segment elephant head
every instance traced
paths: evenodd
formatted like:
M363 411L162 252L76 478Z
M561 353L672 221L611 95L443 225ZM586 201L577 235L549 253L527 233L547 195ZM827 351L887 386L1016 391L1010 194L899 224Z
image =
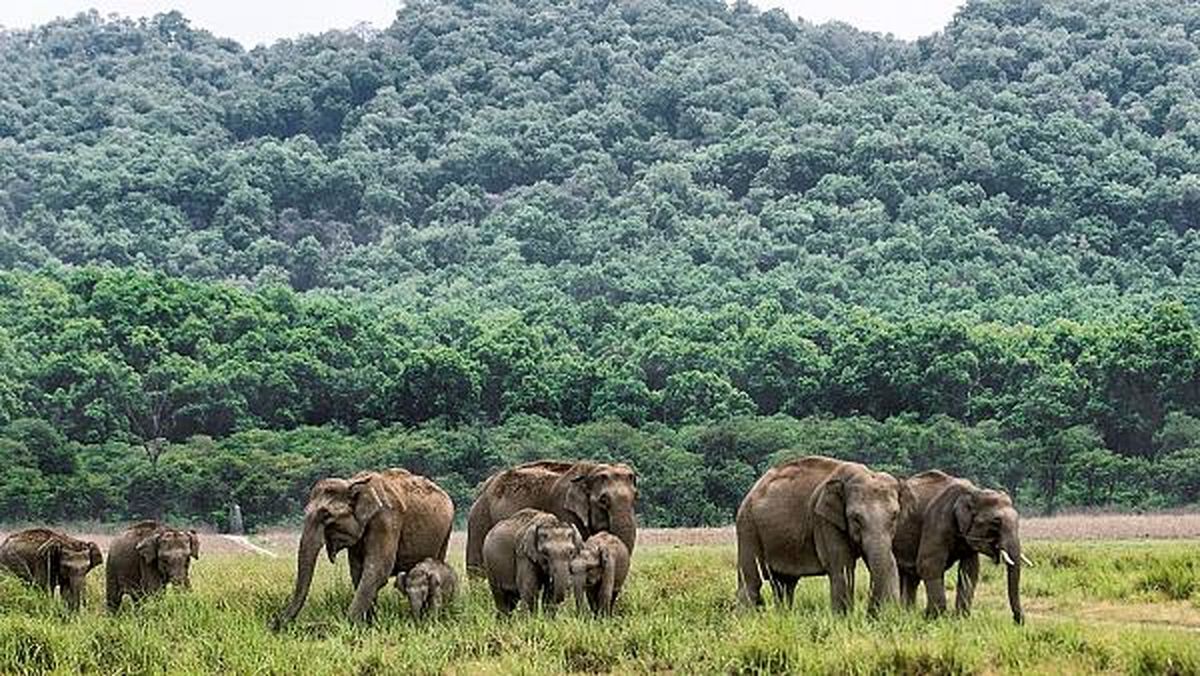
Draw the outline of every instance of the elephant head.
M637 527L635 512L635 505L638 494L636 472L626 464L600 464L580 463L578 470L564 478L568 482L564 502L565 509L582 532L590 536L598 532L610 532L621 540L632 553L635 544Z
M51 589L59 586L68 609L78 610L81 604L82 595L85 588L85 578L89 571L104 562L99 548L95 543L54 537L42 544L38 551L48 572L48 582Z
M170 529L162 529L140 540L136 545L136 549L146 565L154 569L165 582L185 589L190 587L189 571L191 559L198 559L200 546L197 533L193 530L185 531Z
M305 510L304 526L297 555L297 578L291 601L274 623L279 626L293 619L305 602L311 583L317 557L323 545L331 563L340 550L353 546L363 537L370 523L384 508L392 506L383 490L374 485L375 473L363 473L351 479L329 478L318 481L311 491Z
M586 612L587 606L586 589L599 583L604 572L612 568L609 558L608 549L585 543L570 561L569 570L573 584L577 607L580 613Z
M956 530L973 550L990 558L997 563L1003 561L1007 568L1008 598L1014 622L1023 623L1023 618L1019 590L1022 566L1030 561L1022 553L1019 535L1018 514L1010 497L1004 492L977 488L973 486L963 486L953 498L951 505Z
M423 567L417 567L410 571L397 576L395 584L407 597L417 619L421 619L430 611L434 601L439 595L440 580Z
M870 575L870 609L875 611L883 602L896 602L899 594L899 574L893 551L893 540L898 520L903 512L913 507L914 499L909 487L888 473L873 471L860 466L850 466L827 479L814 494L814 513L842 533L850 544L852 553L865 559Z
M565 600L571 582L570 563L582 546L582 539L574 526L560 522L556 523L533 523L522 532L517 543L517 554L528 559L549 578L551 610Z

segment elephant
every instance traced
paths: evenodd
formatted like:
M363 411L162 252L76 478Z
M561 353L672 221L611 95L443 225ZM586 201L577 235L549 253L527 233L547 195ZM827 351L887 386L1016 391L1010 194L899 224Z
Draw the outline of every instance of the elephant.
M431 614L435 614L452 602L457 592L458 581L456 572L443 561L432 558L426 558L406 573L402 573L396 577L395 587L408 597L415 618L419 620Z
M939 615L947 610L943 575L953 564L958 563L956 598L956 608L962 615L970 612L979 573L979 553L1006 564L1008 599L1012 616L1016 624L1022 624L1024 619L1019 590L1022 565L1030 565L1020 548L1018 514L1010 497L1004 492L979 488L972 483L937 470L916 474L905 481L915 499L914 509L905 514L898 524L893 546L899 568L902 600L909 608L914 604L917 587L923 580L927 596L927 615Z
M137 523L123 531L109 546L106 574L106 599L109 610L115 612L119 609L125 594L129 594L135 601L159 591L169 584L186 589L190 588L190 563L199 557L200 545L196 531L174 529L152 520Z
M511 614L520 601L529 612L535 611L539 593L542 598L542 610L551 614L565 599L570 581L569 563L582 546L582 539L574 526L547 512L526 508L499 522L488 533L483 546L483 561L485 573L498 611L503 615Z
M622 588L629 569L630 557L628 549L620 539L609 533L602 532L589 537L570 563L570 568L578 612L583 615L589 607L593 614L610 615L614 604Z
M496 473L485 481L468 515L466 557L467 572L476 576L482 572L482 552L484 539L493 525L524 508L532 508L551 513L578 529L582 537L586 538L598 532L610 532L619 537L632 554L635 545L637 526L634 506L638 495L636 472L627 465L590 462L535 461Z
M760 592L763 575L770 581L777 598L790 607L799 576L828 575L832 607L837 614L850 611L853 604L855 566L859 558L865 558L871 581L869 611L875 613L884 602L895 602L898 597L898 570L891 546L898 517L911 506L913 497L904 484L888 473L874 471L863 465L819 456L808 456L769 469L748 492L736 513L738 597L743 606L756 607L763 604Z
M57 590L69 610L76 611L80 608L86 583L85 578L88 573L103 562L103 557L96 543L79 540L61 533L43 528L33 528L11 534L0 546L0 566L27 582L52 594Z
M304 605L310 588L317 557L323 545L331 563L341 549L347 549L351 581L355 591L348 613L350 622L364 622L372 612L377 594L391 576L408 571L426 558L445 560L454 514L454 505L446 492L431 480L400 468L360 472L349 479L327 478L318 481L311 490L305 510L304 526L297 554L297 576L290 602L273 620L273 627L279 629L292 621Z

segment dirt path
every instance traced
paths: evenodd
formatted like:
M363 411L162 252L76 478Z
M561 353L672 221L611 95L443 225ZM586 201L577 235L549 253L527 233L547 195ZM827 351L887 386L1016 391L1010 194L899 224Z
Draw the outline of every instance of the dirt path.
M244 554L253 553L275 557L279 553L259 546L245 537L231 536L203 532L199 534L202 554ZM74 537L87 541L96 542L102 551L107 551L112 541L116 536L116 532L104 533L81 533L69 528L56 528ZM0 530L0 542L8 536L13 530Z
M1023 518L1021 524L1021 535L1027 541L1093 541L1166 539L1200 539L1200 513L1184 512L1137 515L1087 514ZM298 530L281 528L264 530L249 537L226 536L213 533L201 533L202 552L218 554L252 553L262 555L285 555L295 551L299 537ZM638 546L643 547L719 546L735 543L735 529L731 526L712 528L638 529ZM68 528L67 532L84 539L95 541L106 551L114 533L79 534ZM461 553L465 546L465 533L457 531L451 536L450 549ZM0 529L0 540L8 533Z

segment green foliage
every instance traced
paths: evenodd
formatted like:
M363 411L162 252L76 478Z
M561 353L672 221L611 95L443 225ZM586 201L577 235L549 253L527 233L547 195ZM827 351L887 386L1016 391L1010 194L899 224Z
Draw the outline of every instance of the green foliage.
M426 1L404 3L391 26L379 32L329 32L250 51L193 27L176 11L137 21L91 13L0 36L0 268L89 263L144 266L196 279L379 291L411 307L451 295L491 307L592 298L701 308L773 300L789 311L830 317L861 305L893 315L964 310L984 319L1044 322L1062 316L1089 319L1170 297L1199 302L1200 109L1195 86L1200 12L1193 3L972 0L941 33L910 44L836 24L818 26L741 4L653 0L630 7L606 3L492 0L450 4ZM747 388L759 406L801 415L812 354L803 341L781 336L761 341L749 351L801 380L778 402ZM971 367L969 359L936 365L948 388Z
M787 312L770 302L745 315L732 306L707 312L650 305L568 307L545 305L488 313L449 299L429 312L410 312L378 301L273 288L251 291L140 272L89 268L52 274L0 273L0 322L9 329L8 356L0 365L21 395L19 416L0 428L0 504L13 519L170 516L220 523L231 501L240 501L252 525L296 516L308 486L322 476L398 464L445 481L463 511L476 484L501 466L548 456L611 458L632 463L643 474L646 523L677 526L726 523L751 483L772 463L801 453L853 458L901 474L937 467L1013 492L1026 508L1107 505L1139 507L1194 504L1198 494L1200 327L1176 304L1105 321L1010 326L943 317L894 320L860 311L840 322Z
M818 26L738 3L651 0L623 3L408 1L385 31L330 32L249 51L194 27L176 11L137 21L90 13L0 35L0 509L17 519L168 514L218 522L229 499L253 506L252 520L284 518L315 477L391 462L438 476L463 504L477 480L506 463L560 453L631 460L658 483L647 522L684 525L727 521L742 492L770 461L805 451L860 458L901 473L938 466L1017 493L1024 505L1162 507L1200 501L1200 333L1195 320L1200 301L1200 101L1196 100L1200 9L1195 3L991 0L968 1L943 32L910 44L837 24Z

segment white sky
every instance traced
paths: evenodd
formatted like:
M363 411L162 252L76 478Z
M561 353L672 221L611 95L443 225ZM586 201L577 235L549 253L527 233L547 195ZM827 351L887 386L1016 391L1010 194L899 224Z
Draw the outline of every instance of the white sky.
M281 38L345 28L365 21L380 29L392 23L399 0L0 0L0 27L25 28L95 8L103 14L116 13L127 16L147 16L177 8L197 27L203 28L221 37L233 38L248 48ZM818 23L837 19L866 30L892 34L910 40L942 29L963 0L751 0L763 8L782 7L792 16Z

